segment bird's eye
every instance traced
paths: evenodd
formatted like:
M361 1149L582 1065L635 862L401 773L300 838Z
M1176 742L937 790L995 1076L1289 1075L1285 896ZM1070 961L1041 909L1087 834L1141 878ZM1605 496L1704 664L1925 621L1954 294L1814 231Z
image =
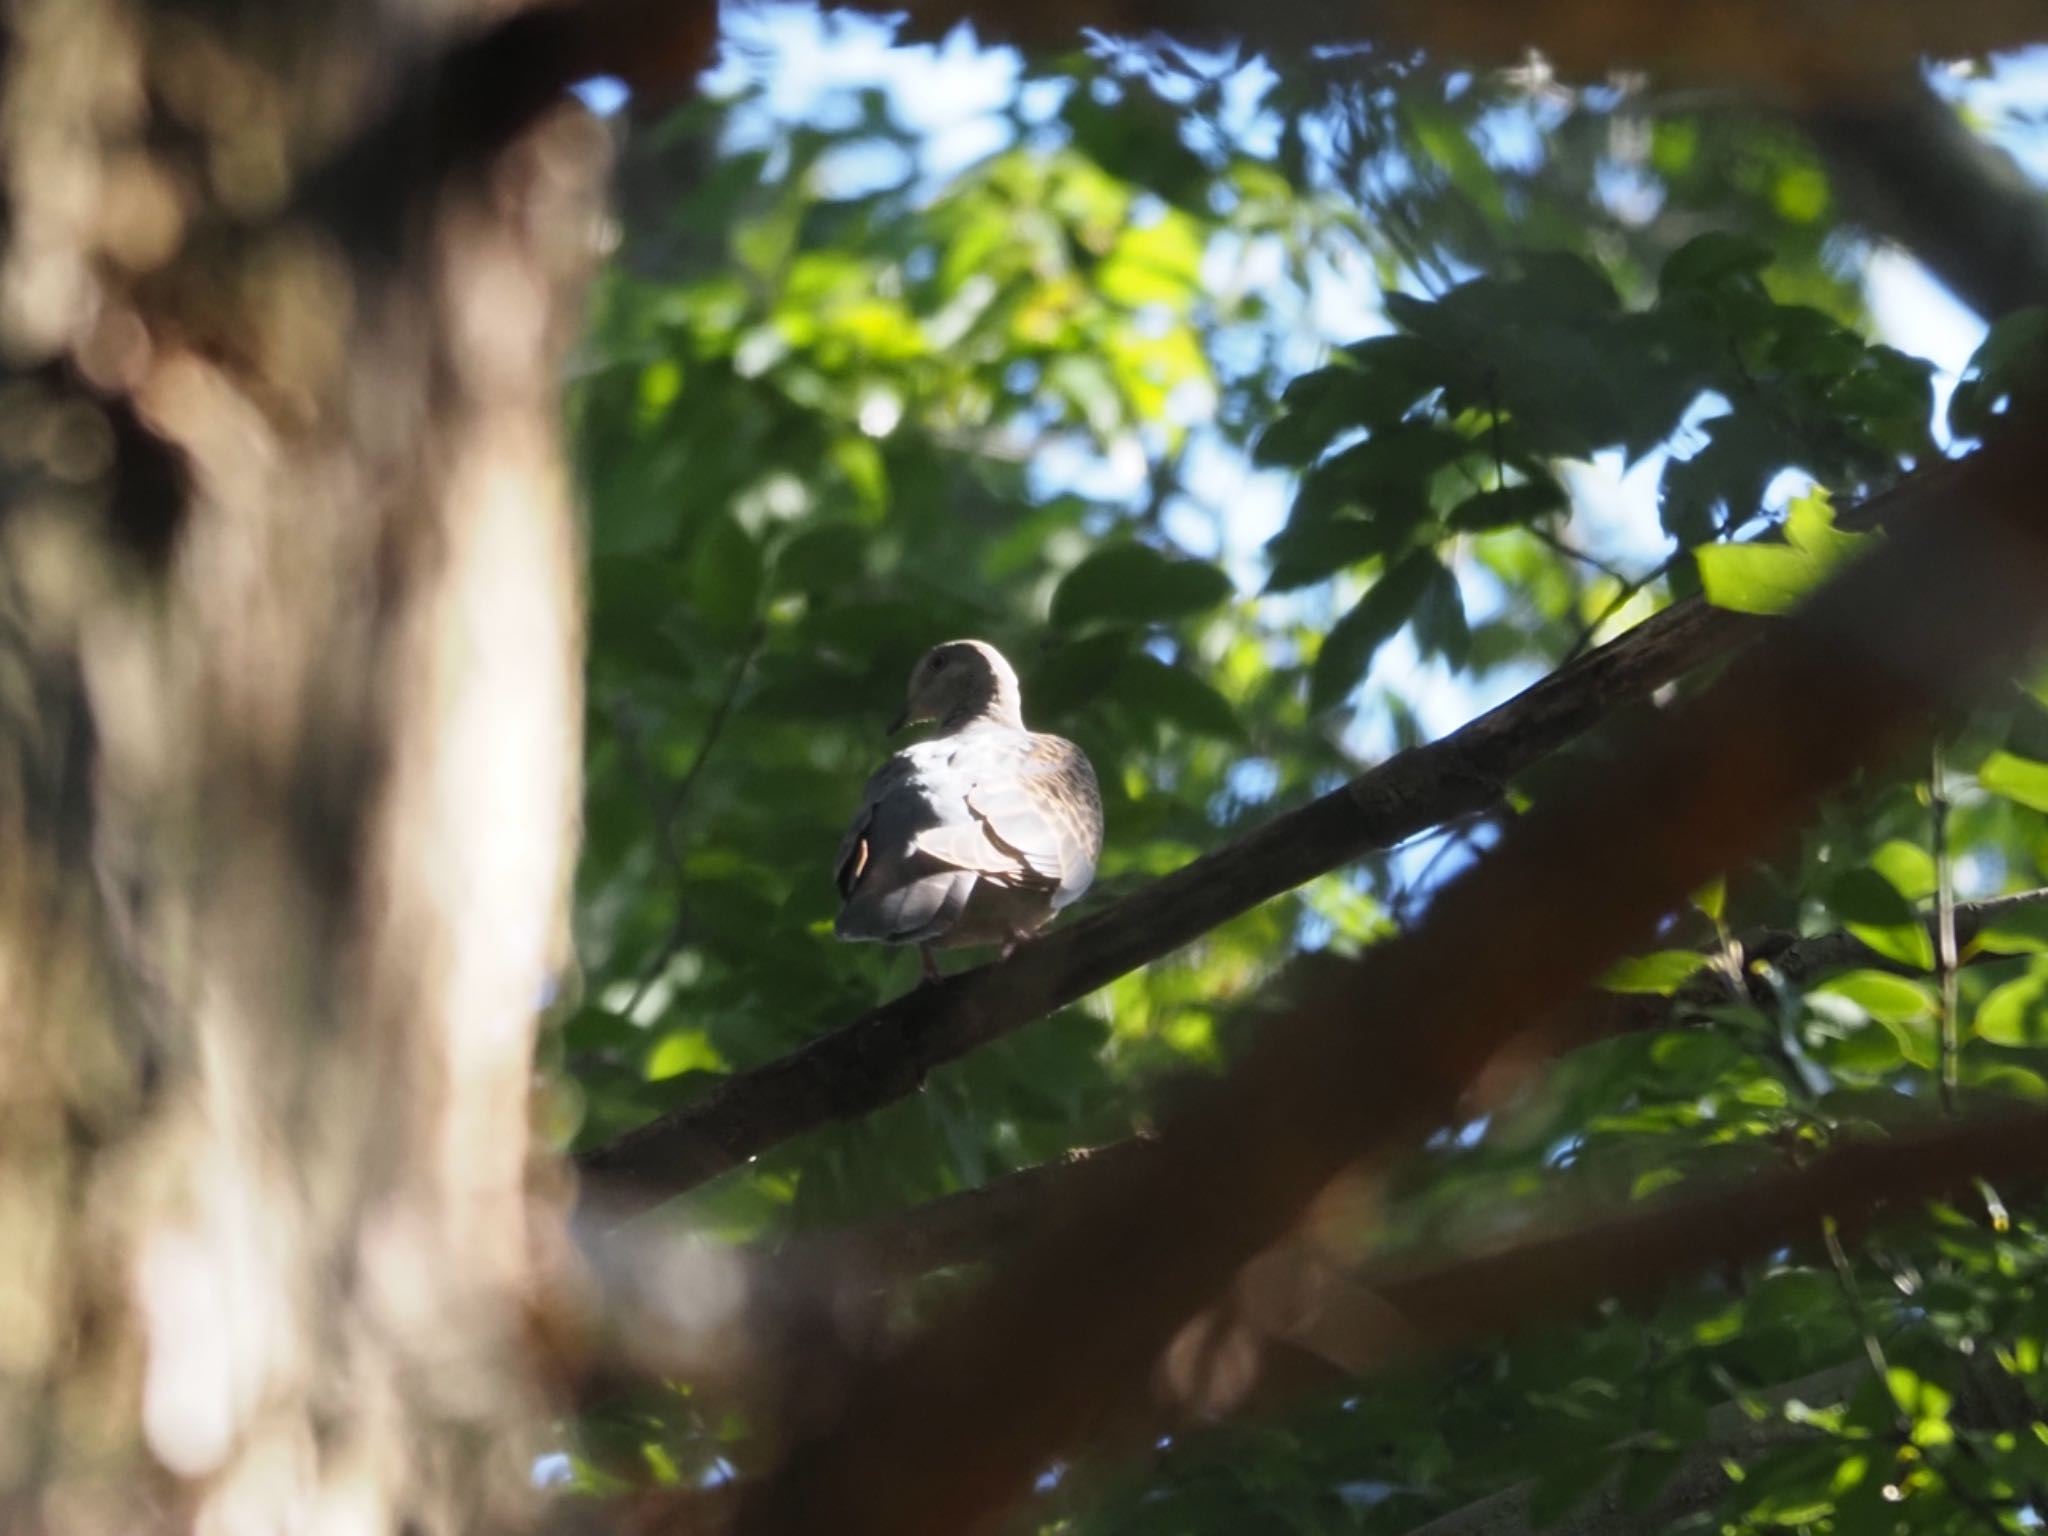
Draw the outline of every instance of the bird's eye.
M935 672L943 669L947 666L949 658L942 654L933 658L930 665L931 670Z

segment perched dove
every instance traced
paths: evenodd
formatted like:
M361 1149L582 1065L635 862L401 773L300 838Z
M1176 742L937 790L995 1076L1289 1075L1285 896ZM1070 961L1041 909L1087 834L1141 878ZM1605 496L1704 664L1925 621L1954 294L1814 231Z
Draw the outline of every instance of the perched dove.
M994 943L1008 949L1085 893L1094 877L1103 831L1098 782L1085 754L1068 739L1025 729L1016 674L999 652L979 640L956 640L936 646L919 660L910 677L905 710L891 728L936 721L941 733L898 752L872 776L837 856L836 879L843 900L834 930L842 940L919 945L925 977L937 976L933 948Z

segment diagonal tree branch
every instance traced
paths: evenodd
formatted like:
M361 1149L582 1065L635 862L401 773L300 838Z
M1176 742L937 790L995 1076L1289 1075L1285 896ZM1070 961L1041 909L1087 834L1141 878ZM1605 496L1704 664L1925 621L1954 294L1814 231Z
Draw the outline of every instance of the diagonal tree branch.
M1124 1177L1155 1143L1148 1137L1113 1143L1018 1171L848 1229L793 1239L785 1251L818 1269L839 1268L843 1259L853 1259L873 1279L902 1278L937 1268L996 1259L1038 1236L1100 1197L1111 1182ZM1803 937L1773 931L1744 939L1745 954L1767 958L1776 970L1803 985L1850 968L1868 968L1903 974L1921 974L1873 950L1847 931ZM1688 1003L1725 1001L1718 987L1710 985L1696 997L1686 988L1674 997L1593 994L1567 1033L1572 1041L1669 1028ZM2048 907L2048 887L1957 905L1954 914L1958 945L1966 946L1993 921L2021 911ZM1962 957L1962 965L2008 959L2013 956L1985 951Z
M700 1101L669 1113L578 1158L582 1171L605 1182L608 1207L621 1216L695 1187L790 1138L840 1119L858 1118L916 1091L928 1073L1174 950L1268 899L1460 815L1494 805L1505 786L1559 748L1710 659L1728 654L1764 631L1766 623L1689 600L1678 603L1442 739L1397 755L1312 803L1281 815L1103 910L1023 945L1008 959L920 987L775 1062L728 1079ZM1960 466L1944 463L1917 474L1859 509L1857 521L1893 523L1950 503Z
M1610 958L1644 941L1657 918L1713 873L1763 853L1851 772L1897 750L1936 713L2030 654L2048 621L2048 531L2037 511L2048 437L2030 414L1961 466L1939 520L1916 520L1829 585L1709 689L1648 727L1633 746L1508 827L1494 850L1446 889L1414 931L1328 973L1293 1014L1268 1026L1228 1081L1173 1122L1130 1183L1040 1243L934 1329L858 1377L835 1432L806 1444L742 1509L741 1531L955 1532L995 1514L1102 1409L1134 1392L1184 1323L1221 1292L1239 1267L1291 1231L1315 1195L1347 1165L1380 1163L1444 1123L1474 1080L1528 1023L1567 1003ZM1583 1295L1584 1252L1561 1246L1528 1290L1560 1302ZM1975 1149L1982 1166L2010 1167L2044 1156L2037 1124ZM1754 1198L1732 1202L1720 1230L1765 1242L1766 1208ZM1397 1028L1360 1028L1360 1000ZM1646 1263L1653 1246L1642 1242L1618 1264ZM1448 1308L1458 1299L1437 1290L1422 1301Z
M614 1327L613 1332L635 1344L618 1362L629 1373L653 1365L706 1385L713 1378L749 1385L816 1374L816 1319L852 1308L866 1309L903 1282L941 1268L1002 1260L1108 1196L1157 1146L1143 1136L1080 1152L855 1225L696 1255L690 1262L719 1270L718 1286L731 1300L731 1314L707 1313L675 1298L678 1288L700 1297L705 1286L689 1286L662 1268L665 1237L593 1245L592 1256L610 1278L611 1306L646 1322L646 1327ZM1673 997L1591 994L1547 1037L1567 1047L1591 1039L1671 1029L1692 1005L1725 1002L1726 977L1704 977ZM1802 937L1773 930L1744 937L1743 954L1766 958L1778 973L1803 985L1852 967L1911 972L1842 931ZM2048 887L1960 905L1955 913L1959 945L1966 945L1993 922L2017 912L2048 907ZM1351 1289L1377 1294L1388 1283L1367 1273ZM2013 958L1985 950L1963 958L1964 964ZM1313 1351L1320 1341L1306 1335L1298 1342ZM586 1212L595 1225L603 1213Z
M1963 1193L1976 1179L2048 1175L2048 1114L2028 1109L1899 1128L1886 1140L1851 1140L1816 1158L1731 1185L1684 1191L1604 1217L1535 1217L1473 1251L1279 1285L1307 1301L1256 1319L1266 1360L1249 1406L1282 1407L1308 1383L1328 1385L1580 1312L1612 1297L1642 1297L1683 1276L1812 1240L1823 1214L1852 1227L1933 1196ZM599 1395L620 1378L683 1374L698 1387L728 1382L755 1394L786 1391L793 1380L814 1392L833 1365L816 1354L821 1318L846 1301L838 1282L866 1283L893 1265L899 1273L1003 1252L1130 1179L1151 1145L1129 1141L1068 1164L1034 1169L854 1232L825 1234L778 1253L754 1247L671 1255L672 1238L628 1239L604 1261L619 1347L594 1383ZM1472 1506L1471 1518L1516 1527L1527 1490L1514 1488ZM1135 1405L1134 1420L1156 1435L1160 1409ZM1305 1262L1284 1247L1276 1252L1283 1266ZM788 1270L793 1259L806 1271L792 1288ZM704 1307L706 1291L725 1297L723 1306ZM1456 1530L1462 1511L1442 1518Z
M2048 299L2048 204L2007 153L1969 130L1956 111L1914 73L1883 97L1836 102L1806 115L1802 123L1823 158L1847 214L1868 231L1899 243L1980 315L1990 320Z
M1493 806L1507 782L1608 715L1759 632L1757 622L1688 600L1451 735L1394 757L1320 799L1276 818L1109 907L1021 946L1009 959L945 978L883 1005L776 1062L733 1076L698 1103L673 1111L578 1158L583 1172L604 1179L615 1203L650 1202L688 1190L793 1136L841 1119L857 1118L916 1091L930 1071L1090 993L1276 895L1464 813Z
M1266 1358L1251 1406L1282 1406L1308 1383L1326 1386L1582 1313L1608 1299L1647 1297L1687 1275L1813 1241L1817 1220L1828 1215L1852 1229L1930 1198L1965 1193L1977 1179L2048 1176L2048 1113L2030 1110L1902 1128L1885 1140L1850 1141L1805 1163L1702 1192L1686 1191L1602 1219L1536 1222L1470 1253L1395 1267L1371 1265L1320 1293L1311 1306L1263 1339ZM1528 1486L1505 1489L1429 1522L1412 1536L1526 1536ZM1834 1401L1869 1369L1861 1359L1755 1393L1765 1403ZM725 1367L753 1378L799 1375L815 1389L818 1361L812 1356L769 1349ZM696 1373L706 1364L696 1349L649 1361L645 1329L635 1328L628 1372ZM1599 1495L1561 1528L1581 1536L1608 1536L1616 1510L1611 1495ZM1725 1486L1717 1478L1675 1481L1685 1507L1705 1505ZM782 1256L740 1250L748 1283L757 1285ZM704 1330L728 1336L745 1325L738 1312L702 1321ZM1133 1410L1149 1437L1160 1425L1157 1406ZM678 1279L656 1259L655 1275Z

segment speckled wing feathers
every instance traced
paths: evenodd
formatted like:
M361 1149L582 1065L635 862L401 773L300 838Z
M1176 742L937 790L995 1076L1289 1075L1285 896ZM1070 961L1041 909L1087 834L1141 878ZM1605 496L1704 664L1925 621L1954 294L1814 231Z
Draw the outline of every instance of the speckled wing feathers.
M1036 877L1053 888L1051 904L1055 911L1078 898L1092 883L1102 835L1100 796L1095 776L1085 755L1071 742L1053 735L1029 734L997 771L976 776L966 801L991 838L1014 856L1023 875Z
M842 938L900 943L940 943L959 920L978 882L1020 893L1040 915L1031 926L1083 895L1092 880L1103 833L1096 777L1079 747L1059 737L987 726L906 748L872 777L834 865L843 903L835 928Z

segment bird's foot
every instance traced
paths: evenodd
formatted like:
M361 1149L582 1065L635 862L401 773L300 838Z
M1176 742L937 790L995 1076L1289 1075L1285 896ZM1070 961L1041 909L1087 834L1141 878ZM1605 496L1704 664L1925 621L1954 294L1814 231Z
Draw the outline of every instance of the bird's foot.
M919 946L919 951L921 970L921 985L941 980L941 974L933 951L927 946Z

